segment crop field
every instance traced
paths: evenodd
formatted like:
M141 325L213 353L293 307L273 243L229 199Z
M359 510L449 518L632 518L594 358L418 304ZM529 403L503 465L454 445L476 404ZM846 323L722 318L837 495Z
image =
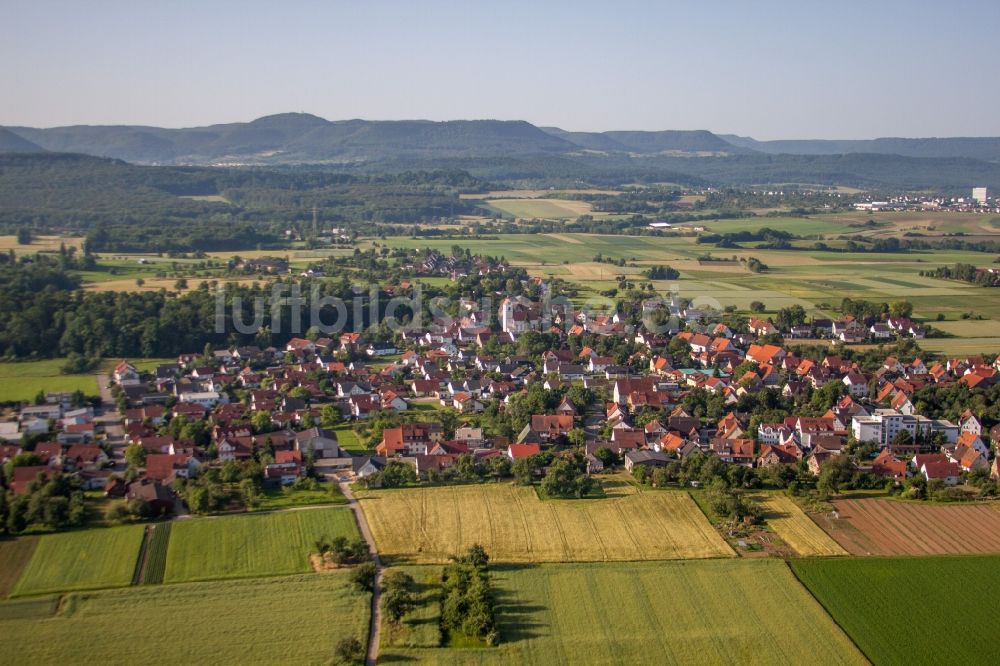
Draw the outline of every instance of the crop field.
M142 574L142 584L158 584L163 582L166 566L167 555L172 523L164 522L154 526L152 534L148 542L148 550L145 563L145 568Z
M709 523L687 493L665 491L639 492L624 483L606 498L589 500L540 500L532 487L486 484L478 485L357 492L381 555L390 558L416 562L441 562L475 543L481 543L497 562L606 561L730 557L734 554Z
M710 664L865 664L865 659L821 607L797 581L782 560L765 559L686 562L630 563L615 565L573 564L497 567L495 577L498 594L501 643L497 648L383 649L384 661L411 660L434 664Z
M0 363L0 402L27 401L33 400L39 391L52 392L71 392L80 390L89 395L97 395L98 391L94 374L65 375L60 372L65 363L65 359L48 359L39 361L11 362Z
M1000 557L962 557L798 559L791 562L793 571L874 664L996 664L996 638L1000 633L1000 617L995 611L1000 592ZM954 625L956 616L972 618L973 626L961 630Z
M582 201L557 199L536 199L493 199L488 201L488 206L499 211L504 214L525 219L575 219L581 215L590 214L592 207L590 203Z
M268 576L311 572L308 555L316 550L314 544L318 538L342 536L355 539L358 534L352 513L345 508L317 508L252 515L214 517L178 521L172 527L167 553L164 583L231 578Z
M848 553L821 529L786 495L777 493L768 493L759 499L766 513L766 520L769 527L801 556L821 556L844 555Z
M57 253L63 244L67 248L74 247L78 250L82 249L83 237L68 237L49 235L36 236L29 245L22 245L17 242L17 237L13 235L0 235L0 251L5 253L12 249L19 254L46 252Z
M55 599L21 600L0 603L0 654L15 655L18 663L106 664L111 652L126 654L129 663L183 664L187 663L222 664L331 663L336 642L350 636L366 641L370 596L355 591L345 571L326 574L263 579L143 587L75 593L66 596L60 606Z
M22 573L33 555L38 541L38 537L23 537L16 539L11 539L0 541L0 599L5 598L10 595Z
M143 536L144 528L140 525L127 526L45 535L40 538L34 553L14 589L13 596L23 596L65 591L128 586L132 581Z
M923 504L877 499L834 500L839 517L824 514L815 516L818 524L849 553L856 555L919 555L1000 553L1000 509L985 504L969 505L943 505Z

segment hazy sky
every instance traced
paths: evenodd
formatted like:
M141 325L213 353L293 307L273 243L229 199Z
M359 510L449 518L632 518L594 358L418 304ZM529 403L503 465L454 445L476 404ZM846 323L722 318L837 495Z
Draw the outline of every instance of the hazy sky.
M576 130L637 129L705 129L760 138L867 138L879 136L1000 136L1000 0L953 0L949 2L854 0L635 2L624 0L557 2L440 2L435 0L338 2L172 0L101 1L0 0L0 124L42 126L74 124L144 124L177 127L247 120L276 112L305 111L330 119L475 118L519 119Z

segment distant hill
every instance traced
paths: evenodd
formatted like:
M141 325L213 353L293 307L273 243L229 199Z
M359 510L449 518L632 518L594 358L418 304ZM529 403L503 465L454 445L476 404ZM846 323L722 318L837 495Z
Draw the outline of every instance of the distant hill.
M246 122L177 129L142 126L70 126L41 129L25 127L0 128L0 152L65 152L115 158L139 164L186 165L246 164L253 165L296 164L358 164L405 160L478 159L568 156L585 153L644 156L716 157L748 155L839 155L860 153L922 158L967 158L1000 163L1000 138L884 138L868 140L788 140L762 141L734 135L718 135L706 130L573 132L554 127L539 128L525 121L463 120L437 122L418 120L396 121L341 120L331 121L307 113L282 113Z
M0 128L0 153L31 153L46 152L43 148L11 131L4 128Z
M961 157L1000 162L1000 137L909 138L881 138L866 140L784 140L758 141L751 138L732 135L718 135L724 140L737 147L769 154L812 155L837 155L855 153L882 154L922 158L948 158Z
M21 137L51 151L81 153L147 164L209 164L219 162L260 164L302 162L349 162L404 158L498 156L566 152L578 149L574 144L549 134L526 122L486 120L437 122L425 121L376 121L352 120L331 122L309 114L288 113L264 117L251 122L182 129L169 129L139 126L74 126L45 129L14 127L9 129Z
M742 146L736 146L706 130L683 131L679 130L648 131L569 132L558 128L546 127L542 130L586 149L607 152L626 152L644 154L652 154L664 152L741 154L754 151Z

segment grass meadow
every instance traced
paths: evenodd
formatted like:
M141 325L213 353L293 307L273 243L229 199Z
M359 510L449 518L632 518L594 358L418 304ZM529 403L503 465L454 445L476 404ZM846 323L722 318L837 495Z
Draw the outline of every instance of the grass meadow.
M958 557L797 559L791 562L793 571L872 662L878 664L996 664L996 637L1000 632L1000 618L995 611L1000 592L1000 556Z
M415 660L427 664L693 664L863 664L868 662L780 560L763 559L644 563L515 565L495 567L501 644L494 648L386 648L382 652L384 662Z
M67 591L128 586L132 581L145 528L141 525L126 526L46 535L40 537L36 549L16 585L12 596L24 596Z
M175 522L171 530L163 580L167 583L232 578L269 576L311 572L308 555L316 550L314 544L318 538L342 536L356 538L358 534L352 513L347 508L318 508L282 512L192 519Z
M734 555L686 492L639 492L627 483L607 490L607 498L588 500L540 500L534 488L504 484L479 484L475 485L392 490L359 490L357 494L382 557L409 562L442 562L477 542L483 545L496 562L524 562L614 561L730 557Z
M71 392L80 390L89 395L98 395L98 390L94 374L65 375L60 373L65 359L46 359L46 360L0 363L0 402L32 401L40 391L49 392Z
M369 618L369 595L355 592L345 571L326 574L263 579L140 587L68 594L60 605L54 597L0 602L0 652L19 663L106 664L111 649L123 653L129 663L182 664L186 663L219 664L332 663L335 644L344 637L354 637L365 643Z

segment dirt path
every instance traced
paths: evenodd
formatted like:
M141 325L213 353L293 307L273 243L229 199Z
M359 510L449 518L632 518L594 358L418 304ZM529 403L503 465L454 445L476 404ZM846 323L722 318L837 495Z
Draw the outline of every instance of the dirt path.
M357 523L362 536L366 542L374 564L376 573L372 596L368 647L366 659L366 666L375 666L379 652L381 617L380 600L383 572L382 564L375 543L364 514L351 489L349 483L345 481L339 484L341 491L347 499L349 508L353 511Z
M147 525L144 531L144 535L139 555L137 560L136 569L133 576L132 585L134 586L143 584L148 559L150 542L153 534L154 526Z

